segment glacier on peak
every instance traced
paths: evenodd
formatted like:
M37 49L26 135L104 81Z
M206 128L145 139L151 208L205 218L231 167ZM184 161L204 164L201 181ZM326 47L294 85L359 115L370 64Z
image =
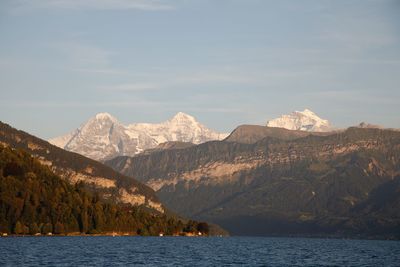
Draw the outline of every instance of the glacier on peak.
M175 120L186 119L190 120L194 120L196 119L192 116L183 112L179 112L175 114L172 118L172 120L177 119Z
M106 112L102 112L104 113L100 113L96 114L94 118L98 120L106 120L117 121L117 119L110 114Z
M198 123L194 117L192 116L182 112L178 112L177 114L170 119L169 118L168 122L173 123L190 123L194 124Z
M57 137L49 140L49 142L64 149L75 152L96 160L104 160L119 156L127 155L132 156L148 149L154 148L161 143L172 141L187 142L197 144L213 140L223 140L228 134L218 133L209 129L197 121L194 117L179 111L173 118L161 123L136 123L125 126L114 117L108 113L98 113L74 131L63 136Z
M328 120L323 119L318 116L312 111L306 108L302 111L295 111L287 115L282 115L281 117L268 121L267 124L268 127L278 127L287 129L292 130L298 130L314 132L323 132L332 131L333 128Z

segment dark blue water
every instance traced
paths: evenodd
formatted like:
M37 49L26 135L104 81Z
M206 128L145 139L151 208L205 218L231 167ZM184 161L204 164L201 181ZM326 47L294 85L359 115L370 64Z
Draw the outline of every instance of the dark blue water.
M400 241L383 241L293 238L256 238L252 237L206 238L172 237L17 237L8 238L0 238L0 266L131 266L138 265L161 266L228 266L232 265L247 266L400 266Z

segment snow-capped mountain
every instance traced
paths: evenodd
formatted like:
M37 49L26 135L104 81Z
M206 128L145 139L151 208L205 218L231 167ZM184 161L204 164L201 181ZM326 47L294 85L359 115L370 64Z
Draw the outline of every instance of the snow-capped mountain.
M170 141L190 142L196 144L197 144L212 140L219 140L224 138L228 135L218 133L207 128L203 125L198 122L195 118L189 115L182 112L178 112L174 117L167 121L159 124L140 123L128 125L129 130L143 131L149 134L158 144Z
M333 128L328 120L323 119L317 116L315 113L308 109L303 110L305 111L295 111L290 114L286 115L282 115L281 117L268 121L267 124L268 127L276 127L285 128L291 130L298 130L314 132L325 132L333 130Z
M123 155L133 156L147 149L156 147L158 144L170 141L190 142L196 144L214 140L220 140L225 138L227 134L218 133L205 127L193 117L179 111L172 119L157 124L145 123L139 123L127 125L123 125L114 117L107 113L100 113L90 119L79 128L68 134L49 140L52 144L67 150L75 152L96 160L104 160Z

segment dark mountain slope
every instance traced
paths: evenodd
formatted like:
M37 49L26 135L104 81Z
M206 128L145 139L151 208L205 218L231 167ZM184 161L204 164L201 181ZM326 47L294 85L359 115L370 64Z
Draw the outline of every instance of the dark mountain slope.
M269 137L276 138L284 140L293 140L298 138L305 137L310 135L319 136L325 136L333 134L333 132L311 132L296 130L290 130L283 128L262 126L256 125L241 125L234 130L224 141L250 144L255 143L265 138Z
M195 146L195 144L188 142L172 141L168 141L170 142L165 142L160 144L156 147L151 149L148 149L144 151L141 153L142 155L146 154L150 154L154 152L158 152L164 150L171 150L182 149L190 147Z
M391 188L391 184L396 185L400 175L400 132L380 129L349 128L348 130L327 135L309 135L291 140L268 137L252 144L232 142L210 142L193 147L177 150L156 152L149 155L133 157L119 157L107 162L110 166L147 184L157 191L160 198L170 207L185 215L208 220L219 223L234 234L247 234L260 235L283 234L323 235L400 237L400 207L398 202L384 201L383 196L390 194L376 193L385 188ZM393 199L397 199L400 191L391 191ZM374 206L377 211L370 211Z
M34 156L43 164L48 166L58 175L72 184L82 181L89 190L96 191L103 198L118 202L143 206L158 212L164 212L164 209L152 189L145 185L131 178L117 172L101 163L72 152L69 152L52 145L45 141L22 131L17 130L6 124L0 122L0 144L14 148L19 148L28 152Z

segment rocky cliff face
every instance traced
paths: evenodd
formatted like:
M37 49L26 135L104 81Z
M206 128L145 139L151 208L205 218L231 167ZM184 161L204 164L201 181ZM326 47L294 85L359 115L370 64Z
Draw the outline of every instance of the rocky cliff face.
M123 125L114 117L107 113L100 113L90 119L78 129L66 135L49 140L49 142L59 147L69 151L75 152L90 158L97 160L109 159L117 156L126 155L131 156L156 147L160 144L171 141L186 142L197 144L212 140L220 140L226 137L228 134L221 134L211 130L202 125L193 117L184 113L179 112L171 119L159 124L141 123L131 124L127 126Z
M98 162L75 153L69 152L52 145L45 141L30 135L22 131L19 131L5 124L0 122L0 145L7 146L16 149L22 149L27 151L42 163L48 166L58 175L72 184L79 182L83 182L87 188L99 194L104 199L131 205L136 206L141 206L151 210L163 213L164 208L155 195L153 190L141 183L131 178L121 174Z
M369 212L372 206L382 203L382 188L390 188L389 183L398 186L400 179L400 132L378 129L350 128L346 131L328 134L306 135L294 133L295 138L266 137L260 140L258 130L255 138L247 135L243 143L238 136L235 141L211 142L184 149L161 151L147 155L132 157L119 157L107 162L112 167L145 183L154 189L166 205L185 215L208 220L219 223L235 234L287 234L376 235L383 234L391 235L400 229L400 216L391 217L390 212L400 211L400 202L387 203L375 212ZM400 198L399 187L390 191L394 198Z

